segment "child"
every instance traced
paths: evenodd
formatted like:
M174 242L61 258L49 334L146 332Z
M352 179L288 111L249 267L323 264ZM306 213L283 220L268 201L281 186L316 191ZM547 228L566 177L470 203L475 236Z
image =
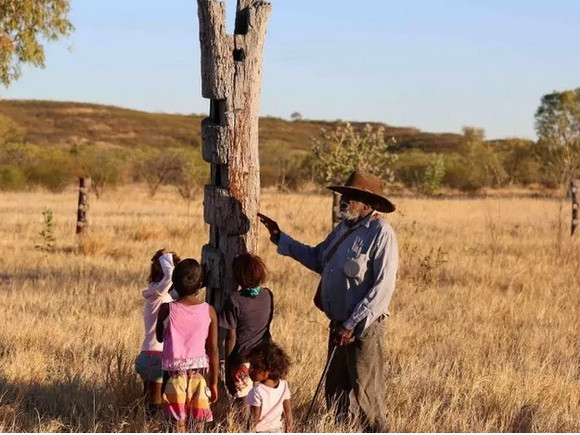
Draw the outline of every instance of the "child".
M279 347L272 343L263 345L255 349L249 354L251 379L255 382L247 397L247 401L251 408L250 431L263 432L284 432L284 425L286 432L294 432L290 398L291 394L287 382L281 379L286 376L290 365L289 356ZM282 421L282 414L285 420Z
M156 340L155 330L159 307L163 303L172 301L169 291L172 285L171 278L175 263L179 262L179 257L174 253L167 253L165 249L160 249L151 259L151 267L149 279L149 286L141 293L145 299L143 318L144 322L145 334L140 353L135 360L135 369L142 379L144 387L144 393L147 397L148 405L148 413L152 414L162 403L161 391L162 381L161 358L163 346Z
M273 315L273 295L269 289L261 287L266 278L266 269L262 260L256 255L246 253L235 257L233 264L233 274L239 290L234 292L226 302L220 317L219 326L228 330L225 343L226 363L226 385L230 393L237 401L237 405L244 405L243 399L252 387L252 383L248 373L249 367L247 356L250 351L263 343L267 343L271 341L270 326Z
M218 392L217 388L219 364L217 341L217 317L214 308L196 298L202 285L202 268L195 259L184 259L177 264L173 273L173 284L179 296L176 301L164 304L160 307L156 330L157 339L163 343L162 369L168 372L169 378L164 388L163 396L166 412L175 422L176 432L185 432L187 421L198 423L212 421L213 417L209 404L217 402ZM205 376L208 370L209 389Z

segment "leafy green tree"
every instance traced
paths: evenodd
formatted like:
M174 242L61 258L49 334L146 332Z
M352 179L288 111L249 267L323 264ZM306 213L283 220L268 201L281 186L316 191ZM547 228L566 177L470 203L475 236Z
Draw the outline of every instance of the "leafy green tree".
M79 147L75 147L70 150L75 163L77 176L90 176L91 180L91 190L99 200L106 188L117 186L123 179L127 175L123 172L127 166L126 162L131 160L131 155L130 151L122 149L104 149L91 145L84 145Z
M148 184L150 197L153 198L160 186L168 184L171 178L174 177L177 172L182 170L183 166L183 162L180 155L173 149L166 150L152 150L148 157L142 162L143 164L141 168L142 174Z
M303 117L301 113L299 112L293 112L290 116L292 121L299 121L303 119Z
M422 182L420 186L423 193L434 196L438 194L442 184L443 178L445 175L445 160L443 154L434 154L429 157L428 163L422 175L421 180Z
M567 187L571 168L580 164L580 88L577 89L551 93L543 96L535 115L535 125L540 144L544 150L543 161L546 168L555 175L557 183L563 187Z
M34 156L26 168L26 176L29 183L42 186L54 192L61 192L72 182L75 167L67 150L43 148L41 153Z
M209 179L208 165L202 159L198 149L190 148L176 148L170 150L170 153L176 156L177 165L174 170L169 173L166 182L174 186L182 198L189 204L203 188L205 181Z
M322 130L319 137L314 138L312 150L314 158L313 164L317 181L323 184L332 183L342 183L353 170L360 170L370 172L388 182L392 182L394 178L393 165L397 158L395 154L391 153L389 148L394 142L394 138L389 141L385 140L384 127L375 128L367 123L361 131L355 130L349 122L337 126L333 131Z
M507 182L512 185L517 185L526 186L532 183L540 182L541 178L540 169L540 165L536 153L537 144L531 140L514 138L506 140L500 150L503 157L503 165L507 178Z
M69 36L74 28L68 17L70 7L69 0L0 0L0 83L7 87L12 82L21 76L21 64L30 64L36 67L45 67L45 57L43 41L54 41L60 38Z
M402 182L406 186L415 189L420 192L427 195L437 195L442 186L446 171L446 159L444 155L440 153L426 153L420 150L411 150L399 154L395 169L395 176L398 182Z
M322 184L341 184L355 170L367 171L381 178L386 182L392 182L394 178L394 166L397 156L391 152L390 147L394 143L394 139L385 140L385 132L382 126L375 129L372 125L366 124L362 130L356 130L349 122L339 125L332 131L322 130L318 137L313 138L312 154L314 158L312 163L316 181ZM332 221L334 225L338 222L338 215L339 195L335 193L333 197Z
M138 175L137 179L143 178L148 185L150 197L154 197L159 187L163 185L170 185L175 186L184 200L191 201L202 188L205 180L209 177L207 166L202 160L198 149L192 148L167 148L162 150L156 149L151 149L141 155L138 159L134 169Z
M490 145L485 142L485 130L473 127L464 127L462 131L463 133L463 143L460 149L459 155L452 159L448 159L444 181L451 187L455 187L465 191L475 191L487 187L492 187L497 188L503 186L508 178L504 168L502 158Z

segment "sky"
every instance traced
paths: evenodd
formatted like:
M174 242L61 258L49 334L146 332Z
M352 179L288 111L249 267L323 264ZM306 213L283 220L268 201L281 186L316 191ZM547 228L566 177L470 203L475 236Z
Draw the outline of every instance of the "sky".
M534 115L543 94L580 87L580 0L367 0L271 0L272 8L265 45L261 103L261 115L288 118L296 110L306 119L375 121L397 126L415 127L428 132L460 132L463 125L485 128L487 139L521 137L535 139ZM201 98L197 1L191 0L71 0L71 19L76 28L71 38L46 46L46 70L24 68L22 78L6 89L0 87L0 95L6 99L38 99L100 103L141 110L170 113L208 113L209 101ZM233 32L235 0L227 0L229 33Z

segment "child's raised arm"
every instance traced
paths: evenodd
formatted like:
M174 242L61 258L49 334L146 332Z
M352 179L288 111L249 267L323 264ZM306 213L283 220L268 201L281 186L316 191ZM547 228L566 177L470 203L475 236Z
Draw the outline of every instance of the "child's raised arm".
M216 311L212 306L209 306L210 323L208 337L206 341L206 350L209 360L209 366L210 388L212 394L211 403L215 403L218 398L218 388L219 362L218 339L218 323Z
M159 309L156 327L156 337L158 342L163 342L163 337L164 323L165 319L169 316L169 303L163 303Z
M284 418L285 424L285 429L287 433L292 433L294 432L294 428L292 412L290 399L287 399L283 401Z
M172 273L174 269L173 257L173 253L165 253L160 256L159 260L163 273L163 277L158 283L152 282L149 288L143 291L142 294L144 298L148 298L155 295L157 296L161 296L167 293L170 289L172 285Z

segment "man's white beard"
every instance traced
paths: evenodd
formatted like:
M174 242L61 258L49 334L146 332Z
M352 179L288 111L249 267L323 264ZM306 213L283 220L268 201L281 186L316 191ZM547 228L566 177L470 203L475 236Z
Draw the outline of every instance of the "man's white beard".
M353 211L349 208L345 209L347 210L340 210L338 215L339 219L340 220L344 220L348 222L349 223L353 223L357 221L360 215Z

